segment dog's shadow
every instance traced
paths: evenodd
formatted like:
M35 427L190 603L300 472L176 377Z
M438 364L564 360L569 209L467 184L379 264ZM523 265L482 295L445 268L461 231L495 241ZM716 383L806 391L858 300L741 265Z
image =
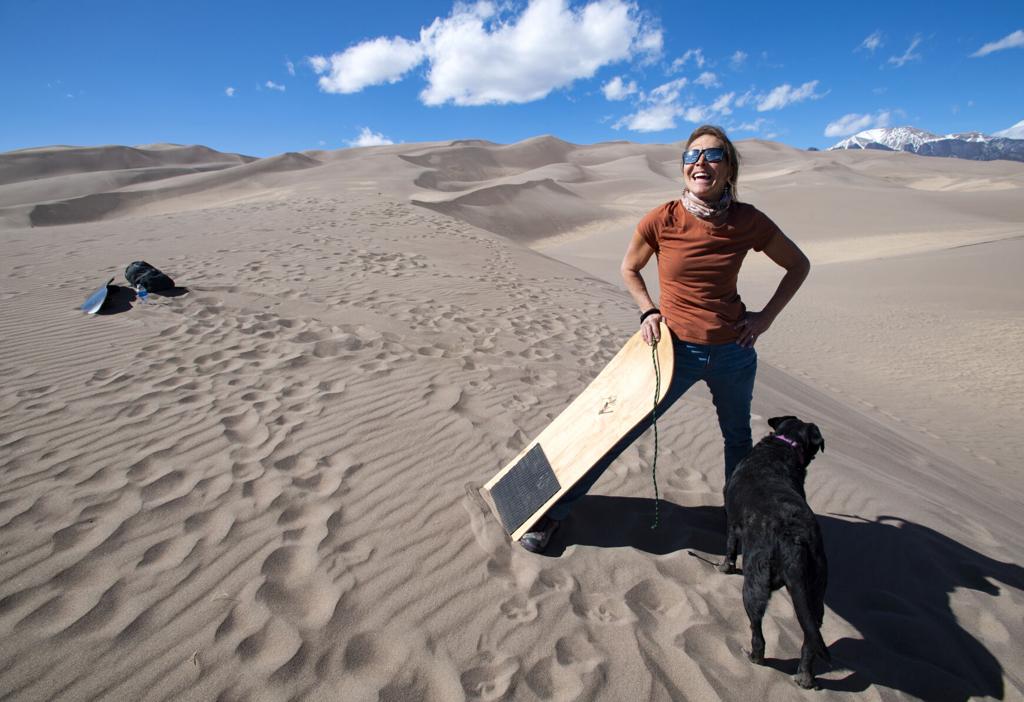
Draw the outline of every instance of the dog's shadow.
M997 596L1000 584L1024 591L1024 568L987 557L930 528L899 518L886 516L870 521L847 515L818 515L829 561L829 585L826 595L826 619L834 613L856 629L861 637L827 641L835 669L849 671L843 678L815 680L824 689L859 693L874 684L898 690L924 700L965 700L975 697L1004 698L1003 667L990 651L958 622L949 602L952 591L967 588ZM724 555L725 516L722 507L684 507L662 500L659 504L659 529L652 530L654 499L587 495L549 545L548 554L557 557L571 544L605 547L631 547L657 555L692 550L708 553L717 564ZM796 672L798 659L766 659L766 664L790 675ZM708 568L708 577L726 577Z

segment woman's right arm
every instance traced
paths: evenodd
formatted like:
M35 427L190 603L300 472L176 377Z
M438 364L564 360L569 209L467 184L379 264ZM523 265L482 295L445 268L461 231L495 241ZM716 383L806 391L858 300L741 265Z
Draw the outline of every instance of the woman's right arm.
M633 234L620 268L620 272L627 289L640 308L641 313L656 307L650 296L640 272L648 262L655 251L637 230ZM651 344L657 343L660 339L660 323L663 315L653 314L645 318L641 325L642 335L646 343Z

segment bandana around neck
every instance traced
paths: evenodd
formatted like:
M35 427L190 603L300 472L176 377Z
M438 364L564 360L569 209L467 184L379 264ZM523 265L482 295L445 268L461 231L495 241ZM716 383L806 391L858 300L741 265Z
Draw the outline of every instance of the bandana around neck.
M684 189L682 200L685 209L696 216L707 219L713 218L725 212L732 203L731 189L727 185L725 191L717 203L708 203L702 200L689 191Z

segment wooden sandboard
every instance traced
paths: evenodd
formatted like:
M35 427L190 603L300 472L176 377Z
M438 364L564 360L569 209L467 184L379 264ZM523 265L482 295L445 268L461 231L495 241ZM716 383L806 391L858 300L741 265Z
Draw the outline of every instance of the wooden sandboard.
M513 540L517 540L570 489L624 436L652 412L656 377L651 348L638 331L579 396L506 466L481 489L481 493ZM671 381L674 365L672 341L668 327L662 322L657 354L660 368L659 403L664 397Z

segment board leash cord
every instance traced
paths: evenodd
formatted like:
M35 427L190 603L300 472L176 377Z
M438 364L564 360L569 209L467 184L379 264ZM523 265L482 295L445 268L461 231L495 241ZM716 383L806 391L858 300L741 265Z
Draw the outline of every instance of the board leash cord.
M652 361L655 369L656 383L652 412L652 421L654 432L654 453L652 461L652 478L654 487L655 501L655 506L654 521L651 527L652 530L657 528L659 523L659 494L657 482L656 471L658 450L657 407L660 392L660 366L657 354L657 343L652 345Z

